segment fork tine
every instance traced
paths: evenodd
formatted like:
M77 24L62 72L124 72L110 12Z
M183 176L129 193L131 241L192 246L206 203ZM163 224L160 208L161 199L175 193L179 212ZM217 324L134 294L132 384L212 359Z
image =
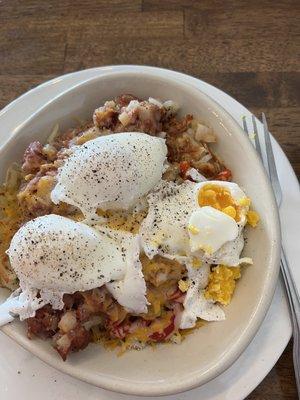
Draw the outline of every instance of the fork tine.
M260 144L258 132L256 121L256 118L253 114L252 117L252 121L254 134L255 146L258 153L262 161L263 161L263 157Z
M264 129L264 135L266 151L268 166L270 179L273 189L278 206L281 204L282 198L282 192L277 172L274 155L271 142L270 135L265 115L266 114L262 113L262 118Z
M243 116L242 119L243 125L243 129L246 134L249 135L248 127L247 125L246 116Z
M252 115L252 120L254 136L255 141L254 146L263 164L264 164L264 159L262 153L259 139L257 126L255 117L256 116ZM246 118L244 115L242 118L243 125L243 129L246 134L248 137L249 141L253 144L251 138L252 135L249 132L249 131Z
M280 264L282 275L283 276L290 306L292 321L294 343L293 344L293 359L298 395L300 395L300 339L299 335L300 323L300 305L299 294L290 269L285 253L284 249L281 245L281 260ZM264 129L265 149L267 163L265 163L265 167L268 172L278 207L280 205L282 198L282 192L278 178L274 156L269 132L265 115L263 112L262 117ZM252 120L255 137L255 144L259 150L259 155L263 162L264 162L259 141L255 117L252 114ZM247 123L243 119L243 124L245 132L248 133Z

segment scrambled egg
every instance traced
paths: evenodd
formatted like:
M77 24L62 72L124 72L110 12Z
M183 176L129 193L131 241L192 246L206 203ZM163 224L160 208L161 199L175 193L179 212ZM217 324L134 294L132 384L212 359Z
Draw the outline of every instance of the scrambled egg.
M241 274L240 267L231 267L223 265L220 265L212 269L214 270L209 275L209 283L205 291L205 297L212 300L216 301L224 305L228 305L230 303L236 284L236 280L240 278Z

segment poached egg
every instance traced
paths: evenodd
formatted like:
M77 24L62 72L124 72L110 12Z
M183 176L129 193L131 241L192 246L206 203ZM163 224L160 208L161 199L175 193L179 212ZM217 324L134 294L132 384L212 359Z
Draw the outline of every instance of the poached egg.
M52 214L37 218L27 223L19 229L12 239L10 246L7 252L11 265L19 279L23 302L19 309L13 311L19 314L21 320L33 316L36 310L46 304L51 304L54 309L63 309L63 296L66 292L70 294L78 291L85 291L108 284L108 288L115 296L120 298L120 304L135 312L144 312L147 308L146 289L139 259L139 243L138 238L129 233L122 239L106 232L94 229L82 223L73 221L67 218ZM125 286L127 290L122 290Z
M124 132L126 133L113 134L99 137L80 146L74 146L73 152L58 172L57 183L51 193L51 199L56 205L61 201L79 208L88 221L97 219L96 211L99 207L101 210L130 209L160 181L162 175L167 153L167 148L164 139L137 132Z

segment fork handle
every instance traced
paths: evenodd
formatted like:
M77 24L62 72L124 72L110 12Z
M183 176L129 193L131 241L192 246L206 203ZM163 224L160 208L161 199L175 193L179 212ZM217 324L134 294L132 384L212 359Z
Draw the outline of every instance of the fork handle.
M299 399L300 397L300 339L299 335L300 329L300 301L298 292L293 278L290 272L287 259L283 248L282 246L281 265L281 270L283 278L285 282L285 286L290 306L290 310L292 319L293 331L293 359L295 374L297 388Z

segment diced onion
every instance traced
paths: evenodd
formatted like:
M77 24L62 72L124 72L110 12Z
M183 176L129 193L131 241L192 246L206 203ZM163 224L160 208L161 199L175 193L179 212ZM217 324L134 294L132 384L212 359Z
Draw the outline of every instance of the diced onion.
M65 333L66 333L75 328L77 321L76 316L74 311L67 311L62 317L58 325L59 328Z
M70 348L71 342L68 336L68 335L65 334L57 340L56 345L58 349L66 350Z
M160 108L164 107L163 106L163 104L158 100L154 98L150 97L149 97L148 101L150 102L148 103L151 103L159 107Z
M212 159L212 155L211 154L207 154L203 156L200 160L200 162L206 163L210 161Z
M194 136L196 141L201 141L209 143L212 142L216 142L216 137L212 129L202 124L198 123L197 126Z
M53 129L49 136L48 135L47 143L51 144L52 143L53 143L57 136L59 132L59 126L60 125L56 124Z
M173 101L172 100L168 100L163 103L163 107L166 109L167 113L167 114L174 115L178 112L179 108L179 105Z
M130 121L131 121L131 117L129 116L127 112L122 112L118 117L119 120L124 127L127 127L125 126L129 125Z
M17 189L20 181L21 175L20 168L18 164L17 163L13 163L8 169L6 174L5 187L8 191L13 191Z
M187 172L186 175L191 178L192 178L193 181L198 182L203 182L208 180L194 168L190 168Z
M135 100L131 100L129 104L127 105L126 110L127 111L131 111L138 107L140 103L138 102L140 101Z
M116 105L116 103L112 100L108 101L107 100L104 104L104 107L108 108L112 108L114 109Z

